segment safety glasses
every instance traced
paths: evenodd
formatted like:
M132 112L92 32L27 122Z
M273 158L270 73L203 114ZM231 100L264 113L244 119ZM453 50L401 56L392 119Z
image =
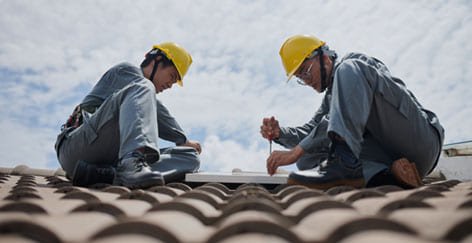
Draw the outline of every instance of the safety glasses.
M301 85L306 86L310 84L308 83L311 83L312 76L310 72L313 64L313 61L305 71L301 72L302 73L298 75L294 75L296 76L296 82Z

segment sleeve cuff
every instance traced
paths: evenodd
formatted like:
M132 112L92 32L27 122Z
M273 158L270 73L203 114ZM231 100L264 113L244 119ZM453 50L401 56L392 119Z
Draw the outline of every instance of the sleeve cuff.
M278 139L284 139L288 138L288 133L290 132L288 132L286 127L280 127L280 134Z
M315 141L311 136L307 136L299 143L300 147L307 153L313 153L314 151L315 145Z
M273 140L275 142L283 146L287 146L287 144L286 142L289 137L288 134L287 128L283 127L280 127L280 133L279 137Z

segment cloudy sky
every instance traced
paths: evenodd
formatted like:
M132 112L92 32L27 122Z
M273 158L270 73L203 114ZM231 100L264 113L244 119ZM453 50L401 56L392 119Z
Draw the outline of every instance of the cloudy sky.
M115 64L125 61L138 65L146 52L155 44L171 40L185 47L192 55L194 62L185 78L183 88L176 86L158 95L185 129L189 137L203 143L202 169L213 171L228 171L234 168L257 171L265 171L265 160L268 154L268 142L259 136L259 127L263 117L273 115L285 126L301 125L310 119L323 97L308 88L299 86L294 82L285 85L285 77L278 53L280 46L290 36L303 33L315 35L325 41L342 56L351 51L362 52L383 60L394 75L404 80L423 105L437 113L446 131L446 143L472 139L472 100L470 96L472 90L472 2L467 0L447 1L370 1L366 0L348 1L262 1L199 1L195 0L157 1L153 0L119 1L0 0L0 167L12 167L21 164L36 168L56 169L59 165L53 147L56 136L67 117L105 71Z

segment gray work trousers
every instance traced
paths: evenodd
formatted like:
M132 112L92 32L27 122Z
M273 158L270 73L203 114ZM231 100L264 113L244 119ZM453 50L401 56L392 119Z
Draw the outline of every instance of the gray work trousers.
M162 149L158 149L158 132L155 89L152 83L144 80L125 87L107 98L96 112L92 116L85 112L83 124L70 132L65 131L59 135L56 144L56 149L59 162L68 175L73 176L73 171L79 159L91 163L103 165L116 165L116 162L126 154L140 148L146 148L146 160L150 163L153 170L160 171L164 176L166 183L175 179L181 179L186 172L195 172L199 167L200 162L197 151L193 148L182 146Z
M390 169L395 157L386 149L382 147L381 143L376 140L370 133L365 133L363 140L361 154L358 156L363 166L363 174L367 182L374 176L378 173L386 169ZM329 140L326 129L324 135L320 134L316 134L316 136L323 136L323 139L326 139L326 147L320 150L315 153L308 153L301 157L296 163L298 170L304 170L311 169L316 167L322 162L328 158L330 138Z
M329 140L328 132L333 132L344 138L344 139L355 155L359 158L363 165L363 171L366 181L370 180L377 173L385 169L390 169L395 160L404 157L415 163L421 177L427 175L434 167L440 154L441 144L439 134L429 122L414 100L408 93L405 88L395 83L382 80L369 81L365 79L361 82L352 82L348 79L334 79L338 82L333 83L332 96L328 120L327 129L316 133L317 139ZM305 155L297 161L297 167L302 170L317 167L328 155L328 147L315 153Z

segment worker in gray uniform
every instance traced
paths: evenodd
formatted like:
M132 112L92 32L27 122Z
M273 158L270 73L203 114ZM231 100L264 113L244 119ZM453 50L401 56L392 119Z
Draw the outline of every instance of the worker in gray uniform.
M320 93L326 92L321 105L311 120L300 127L280 127L278 121L273 117L264 118L261 128L261 133L264 138L270 139L292 150L289 151L273 151L267 160L267 169L269 174L274 174L278 166L296 163L300 170L289 174L288 183L305 185L316 189L327 189L334 186L345 185L360 188L371 182L394 182L407 187L419 186L423 177L433 170L439 157L444 137L444 130L435 114L423 108L401 80L391 75L385 64L373 57L358 53L349 53L339 61L336 54L324 42L313 36L307 35L297 35L286 40L279 52L289 81L294 74L300 84L311 87Z
M140 68L127 63L121 63L111 68L103 75L90 92L76 108L58 136L55 146L60 164L75 185L86 186L98 183L106 183L126 186L132 188L143 188L183 179L184 173L195 172L200 166L199 154L201 149L199 142L188 140L182 129L163 104L157 98L157 94L171 87L175 82L183 87L182 79L192 62L191 56L183 47L171 42L167 42L154 46L147 54ZM158 145L158 137L176 143L176 147L160 149Z

